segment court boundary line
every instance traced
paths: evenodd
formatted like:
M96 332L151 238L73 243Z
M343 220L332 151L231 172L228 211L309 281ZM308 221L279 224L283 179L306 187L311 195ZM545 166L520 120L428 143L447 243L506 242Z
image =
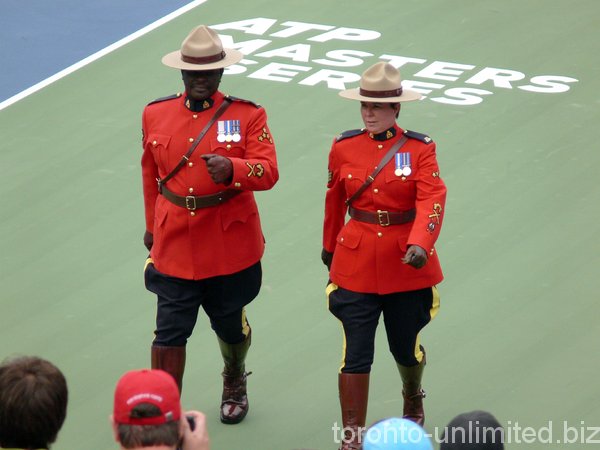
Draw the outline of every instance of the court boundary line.
M204 3L209 0L194 0L188 4L125 37L64 69L24 90L0 103L0 111L17 102L35 93L57 81L116 50L146 34L178 17Z

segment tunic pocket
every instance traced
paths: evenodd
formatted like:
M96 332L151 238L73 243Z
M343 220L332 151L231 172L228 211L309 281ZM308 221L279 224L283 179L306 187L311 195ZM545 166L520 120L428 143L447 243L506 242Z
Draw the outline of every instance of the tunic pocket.
M358 248L362 238L362 233L345 233L343 229L337 238L337 245L334 254L334 258L332 264L332 271L347 276L355 274L359 256L359 252Z
M146 145L153 155L157 166L163 170L168 164L168 155L167 150L172 136L160 134L150 134L146 141Z
M367 172L365 168L352 167L348 166L340 167L340 181L344 182L345 190L348 197L352 196L360 187L365 181L367 176Z

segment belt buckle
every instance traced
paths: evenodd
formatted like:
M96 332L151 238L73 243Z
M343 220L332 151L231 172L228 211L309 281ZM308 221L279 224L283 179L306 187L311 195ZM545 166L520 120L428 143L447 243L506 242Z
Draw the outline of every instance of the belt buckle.
M377 210L377 217L379 222L379 226L386 227L390 225L390 219L388 211L381 210Z
M188 210L192 211L197 209L196 202L196 198L193 196L186 196L185 199L185 205Z

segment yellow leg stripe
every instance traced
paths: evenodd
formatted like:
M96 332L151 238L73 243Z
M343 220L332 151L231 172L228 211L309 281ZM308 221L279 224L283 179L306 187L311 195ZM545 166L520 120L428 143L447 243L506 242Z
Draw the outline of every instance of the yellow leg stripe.
M440 308L440 298L439 293L436 286L433 286L432 289L433 300L432 301L432 306L430 310L430 315L432 321L438 313Z
M432 293L433 297L432 302L432 306L430 310L430 321L434 319L437 314L438 314L440 306L440 298L439 293L436 286L432 286ZM419 363L422 362L424 355L420 347L420 334L417 334L414 352L415 357Z
M329 296L331 292L338 289L338 287L337 285L333 283L329 283L326 288L325 293L326 293L327 301L329 301Z
M153 262L152 258L148 257L145 262L144 268L144 272L145 272L149 264L153 263Z
M341 364L339 370L339 374L345 366L346 344L346 337L344 328L342 322L338 319L339 322L342 329L343 342L342 349L342 355ZM329 283L325 290L327 301L327 307L329 311L329 297L332 292L338 289L337 285L333 283Z
M250 328L246 317L246 312L244 307L242 310L242 332L246 338L247 338L250 332Z
M419 364L420 363L421 363L423 359L424 355L422 351L421 352L420 341L420 336L421 335L417 334L415 347L414 352L415 357Z

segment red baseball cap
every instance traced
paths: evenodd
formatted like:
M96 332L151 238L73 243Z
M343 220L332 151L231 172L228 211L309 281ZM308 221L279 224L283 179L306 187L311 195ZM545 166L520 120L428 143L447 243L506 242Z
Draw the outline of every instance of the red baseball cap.
M181 407L178 388L172 376L165 371L159 370L142 369L130 371L124 374L118 382L115 390L113 416L116 423L132 425L158 425L173 421L179 420L181 416ZM154 405L161 411L160 415L153 417L131 417L132 409L143 403L148 403Z

